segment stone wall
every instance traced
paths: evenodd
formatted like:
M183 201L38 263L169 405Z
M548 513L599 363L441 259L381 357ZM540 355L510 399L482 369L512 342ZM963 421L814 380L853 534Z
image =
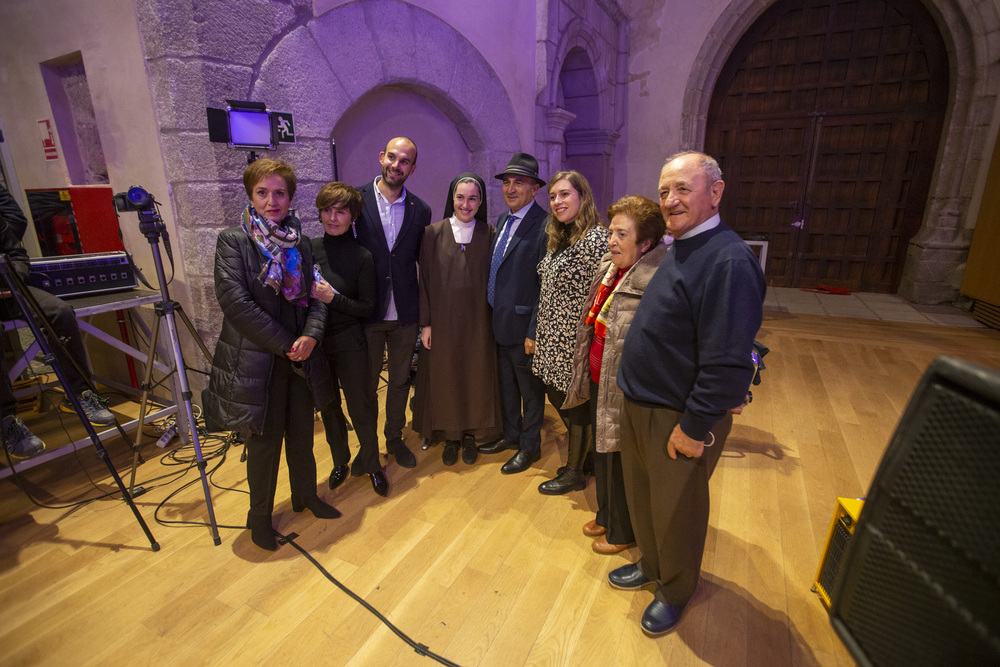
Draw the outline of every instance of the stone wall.
M221 324L212 283L214 244L218 230L231 225L246 199L240 179L246 155L207 141L205 106L223 106L225 98L265 101L271 109L294 113L297 143L279 148L278 154L295 165L300 187L294 201L308 234L320 233L312 203L319 186L332 179L331 140L336 140L341 179L359 185L378 174L377 154L396 133L414 137L419 149L418 168L406 185L441 213L448 181L467 168L487 178L493 217L503 206L494 176L517 149L535 152L545 174L562 168L562 153L548 151L552 139L536 121L540 110L553 107L562 59L574 45L586 48L600 83L599 128L616 137L624 121L624 93L616 88L624 70L624 54L620 42L624 17L615 1L566 0L549 4L515 0L514 8L488 4L471 25L462 5L437 1L409 4L393 0L365 0L316 4L304 1L250 0L216 3L187 0L138 0L139 19L168 178L170 182L197 325L211 340ZM608 164L614 164L614 140L605 152Z

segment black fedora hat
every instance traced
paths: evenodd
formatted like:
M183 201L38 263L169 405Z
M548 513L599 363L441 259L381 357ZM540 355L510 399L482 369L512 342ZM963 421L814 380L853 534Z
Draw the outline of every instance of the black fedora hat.
M547 183L538 176L538 163L535 157L527 153L521 152L515 152L513 156L503 172L494 177L501 180L507 174L515 174L529 177L535 180L542 186Z

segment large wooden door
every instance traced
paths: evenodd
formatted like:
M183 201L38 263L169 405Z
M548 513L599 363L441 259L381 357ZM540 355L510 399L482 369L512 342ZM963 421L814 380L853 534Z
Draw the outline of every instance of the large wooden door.
M821 283L865 291L896 292L909 240L919 230L935 160L949 92L946 53L936 25L918 0L781 0L764 13L744 35L727 62L712 94L705 149L719 160L727 185L722 204L722 217L745 238L769 240L767 275L771 285L813 287Z

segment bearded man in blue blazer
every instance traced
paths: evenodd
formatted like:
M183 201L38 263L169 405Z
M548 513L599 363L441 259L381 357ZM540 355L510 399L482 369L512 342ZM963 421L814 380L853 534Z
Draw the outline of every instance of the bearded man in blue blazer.
M416 168L417 146L408 137L397 137L390 140L379 156L382 173L371 182L358 187L363 199L362 211L356 222L357 240L373 255L377 277L377 302L373 316L365 328L369 358L371 395L376 393L383 362L383 354L387 354L388 385L385 402L385 428L386 450L402 467L413 468L416 464L415 458L402 439L402 428L406 423L405 411L409 395L411 362L418 334L419 301L417 263L424 231L431 221L431 209L423 200L405 189L404 183Z

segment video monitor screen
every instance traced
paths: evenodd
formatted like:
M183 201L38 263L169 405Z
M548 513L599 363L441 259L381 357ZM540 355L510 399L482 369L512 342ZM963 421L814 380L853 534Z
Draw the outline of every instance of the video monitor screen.
M270 114L266 111L249 110L230 108L228 112L230 129L230 145L235 148L254 149L274 149L271 134Z

